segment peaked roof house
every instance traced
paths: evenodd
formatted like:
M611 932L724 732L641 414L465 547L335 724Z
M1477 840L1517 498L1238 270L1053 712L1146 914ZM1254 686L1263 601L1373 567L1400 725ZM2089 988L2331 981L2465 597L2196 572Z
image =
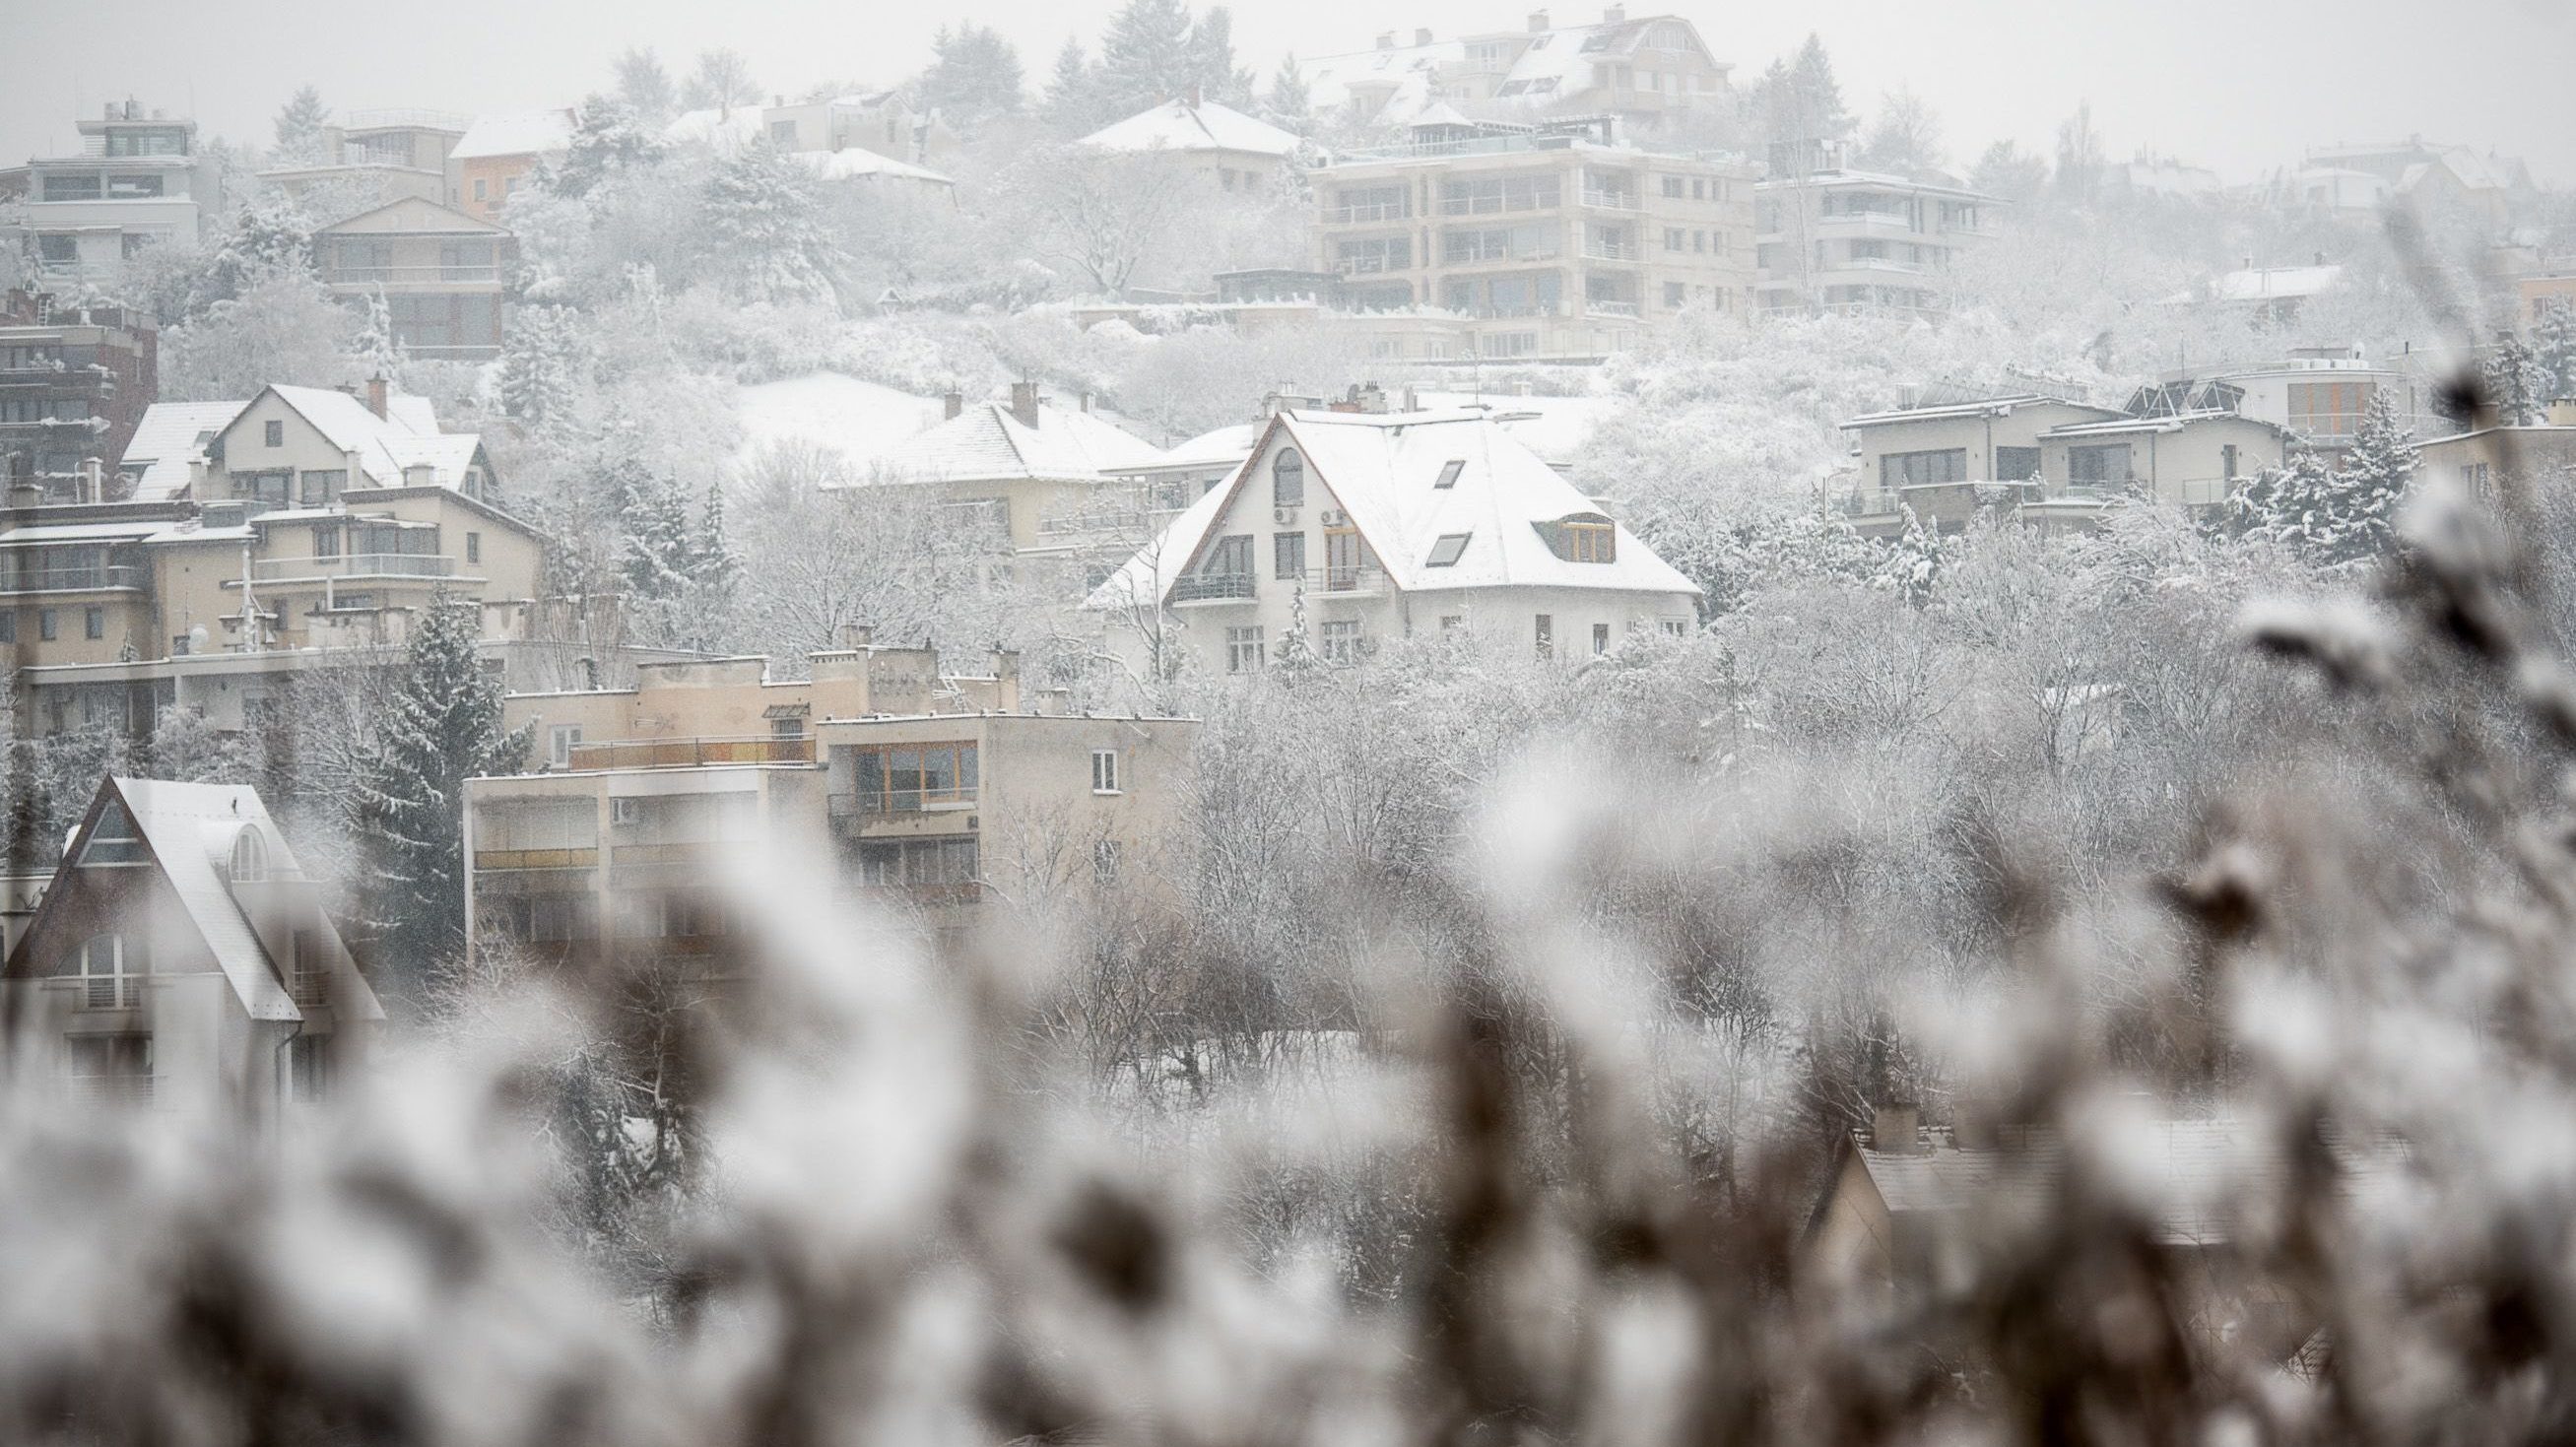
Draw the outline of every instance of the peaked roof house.
M1288 410L1273 416L1245 464L1189 508L1094 591L1086 606L1108 616L1121 656L1144 673L1166 674L1184 654L1212 671L1252 673L1300 647L1331 663L1359 662L1384 639L1459 628L1542 658L1601 655L1631 631L1685 632L1695 623L1699 590L1485 411L1390 412Z
M482 117L475 119L446 157L451 193L462 210L480 221L496 221L504 204L540 162L568 153L574 128L573 112L565 107Z
M375 296L385 297L394 340L414 356L439 360L484 361L498 357L507 318L503 279L516 247L508 230L429 200L406 196L318 230L313 241L316 262L335 299L362 311Z
M1106 151L1164 156L1227 191L1260 191L1304 143L1298 136L1223 105L1202 99L1195 93L1163 103L1082 137L1079 144Z
M1435 40L1429 29L1415 29L1409 46L1393 30L1380 34L1373 50L1318 58L1307 64L1308 89L1317 113L1340 111L1354 123L1406 124L1442 102L1484 120L1543 114L1610 114L1651 130L1680 117L1726 104L1730 66L1714 57L1690 20L1669 13L1629 19L1624 5L1604 8L1599 23L1558 26L1544 7L1530 12L1524 29Z
M52 1091L75 1104L167 1107L233 1115L251 1125L275 1123L296 1103L324 1096L360 1036L385 1016L307 877L253 788L108 777L70 837L52 885L0 974L13 1031L5 1046L14 1088Z
M929 134L909 119L899 100L886 101L884 97L856 97L794 105L695 110L681 114L664 128L664 138L677 145L704 145L720 156L731 156L751 145L765 143L796 159L822 181L887 180L951 189L952 179L919 163L925 147L914 136ZM880 128L872 118L889 104L892 108Z
M223 482L238 473L265 473L273 449L308 452L343 473L341 489L439 486L483 502L497 502L498 485L478 433L442 433L429 399L391 392L378 383L364 400L339 389L273 384L248 401L157 404L147 411L119 466L135 501L210 500L238 494L201 485L210 478ZM270 420L281 423L277 442L268 442ZM254 443L245 424L255 424L260 433ZM290 419L300 425L291 433L283 424Z

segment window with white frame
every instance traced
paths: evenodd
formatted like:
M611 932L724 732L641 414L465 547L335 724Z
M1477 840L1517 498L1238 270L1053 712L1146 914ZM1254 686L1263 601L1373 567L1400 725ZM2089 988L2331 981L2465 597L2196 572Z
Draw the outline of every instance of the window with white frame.
M571 767L572 749L582 741L583 731L581 725L554 725L549 728L548 759L552 766L560 769Z
M1092 852L1092 867L1095 882L1103 885L1116 883L1122 863L1123 848L1120 840L1103 838L1094 841Z
M1121 792L1120 755L1117 749L1096 749L1091 754L1092 791L1096 794L1117 794Z
M1226 631L1227 669L1229 673L1244 673L1258 671L1266 666L1266 645L1263 626L1229 626Z
M1302 456L1294 448L1283 448L1275 457L1272 465L1274 500L1274 507L1283 508L1297 507L1303 505L1305 472Z
M60 959L56 975L78 981L80 1006L91 1009L135 1008L142 1003L143 981L150 973L148 955L140 940L130 940L121 933L110 932L92 936Z
M1319 652L1327 662L1338 664L1354 664L1362 661L1364 646L1360 622L1356 620L1325 620L1319 627Z

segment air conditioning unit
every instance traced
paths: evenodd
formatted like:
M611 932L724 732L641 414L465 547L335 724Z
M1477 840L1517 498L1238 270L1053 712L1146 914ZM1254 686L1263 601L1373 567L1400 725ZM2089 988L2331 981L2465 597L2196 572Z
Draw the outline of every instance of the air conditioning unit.
M1325 528L1337 528L1349 526L1349 520L1347 513L1339 510L1328 509L1321 512L1320 521Z
M612 824L624 826L637 824L641 818L640 800L630 797L618 797L611 800Z
M1299 509L1295 507L1275 507L1274 512L1274 522L1279 525L1292 525L1297 522Z

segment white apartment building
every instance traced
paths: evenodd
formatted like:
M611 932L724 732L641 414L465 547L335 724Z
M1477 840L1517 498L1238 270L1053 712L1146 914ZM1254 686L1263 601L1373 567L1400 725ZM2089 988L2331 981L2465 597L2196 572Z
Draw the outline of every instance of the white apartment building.
M1731 104L1728 64L1715 58L1690 20L1670 13L1629 18L1624 6L1605 7L1597 23L1558 24L1546 7L1532 10L1521 29L1436 38L1430 29L1380 32L1372 49L1311 59L1303 67L1315 112L1359 124L1409 124L1437 105L1454 106L1480 118L1530 120L1553 115L1612 115L1646 130L1666 129L1691 117L1716 113Z
M107 104L99 117L78 121L81 149L77 155L31 159L26 169L26 193L20 225L40 277L49 285L68 286L111 279L128 259L149 246L174 243L192 246L199 238L201 213L221 202L220 171L197 151L195 122L144 109L132 100Z
M1462 344L1487 358L1596 357L1634 345L1648 330L1688 308L1741 315L1752 305L1754 167L1735 157L1660 153L1618 143L1616 125L1605 118L1537 127L1471 123L1451 113L1425 117L1404 145L1350 155L1312 178L1318 203L1318 269L1341 277L1341 305L1360 312L1424 311L1427 339Z
M1756 196L1761 310L1770 313L1889 309L1931 313L1946 309L1950 289L1947 277L1959 253L1989 238L2000 202L1967 189L1882 173L1829 169L1761 183Z
M1186 656L1211 672L1254 673L1301 647L1329 665L1359 662L1385 640L1425 631L1465 629L1507 651L1528 650L1541 657L1583 657L1606 652L1633 630L1685 633L1696 621L1698 589L1483 411L1385 412L1287 410L1273 416L1247 461L1095 591L1086 607L1107 616L1113 649L1143 676L1165 675Z

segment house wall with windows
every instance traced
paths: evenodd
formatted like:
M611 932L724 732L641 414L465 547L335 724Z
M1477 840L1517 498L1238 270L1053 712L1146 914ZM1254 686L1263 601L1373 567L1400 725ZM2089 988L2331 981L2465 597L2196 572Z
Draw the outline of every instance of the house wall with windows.
M1936 313L1948 308L1949 275L1960 253L1989 239L2003 202L1975 192L1887 174L1827 169L1766 181L1758 189L1757 213L1760 307L1765 313L1888 310Z
M100 463L101 491L113 496L117 462L158 392L157 333L140 318L111 306L74 306L50 296L13 290L0 299L0 487L32 480L51 501L76 501L84 490L89 463Z
M1318 270L1340 275L1343 307L1360 312L1434 308L1463 317L1476 354L1493 357L1598 355L1622 349L1686 309L1746 314L1752 303L1754 169L1748 163L1664 154L1561 134L1475 133L1471 127L1416 127L1416 141L1391 150L1362 154L1313 174L1318 210Z
M2502 488L2517 481L2526 486L2576 481L2576 405L2555 408L2566 420L2543 426L2485 428L2438 437L2418 445L2416 477L2419 483L2436 481L2459 487L2469 496L2491 501L2499 497Z
M32 159L17 228L31 249L39 281L65 287L112 280L130 257L153 245L196 245L204 209L221 205L221 172L196 150L196 124L125 102L107 104L101 116L79 120L80 155Z
M435 360L483 361L498 357L507 323L504 277L515 255L515 240L506 230L426 200L406 198L316 231L313 243L315 261L324 283L342 303L363 310L378 294L384 298L397 342L412 355Z

